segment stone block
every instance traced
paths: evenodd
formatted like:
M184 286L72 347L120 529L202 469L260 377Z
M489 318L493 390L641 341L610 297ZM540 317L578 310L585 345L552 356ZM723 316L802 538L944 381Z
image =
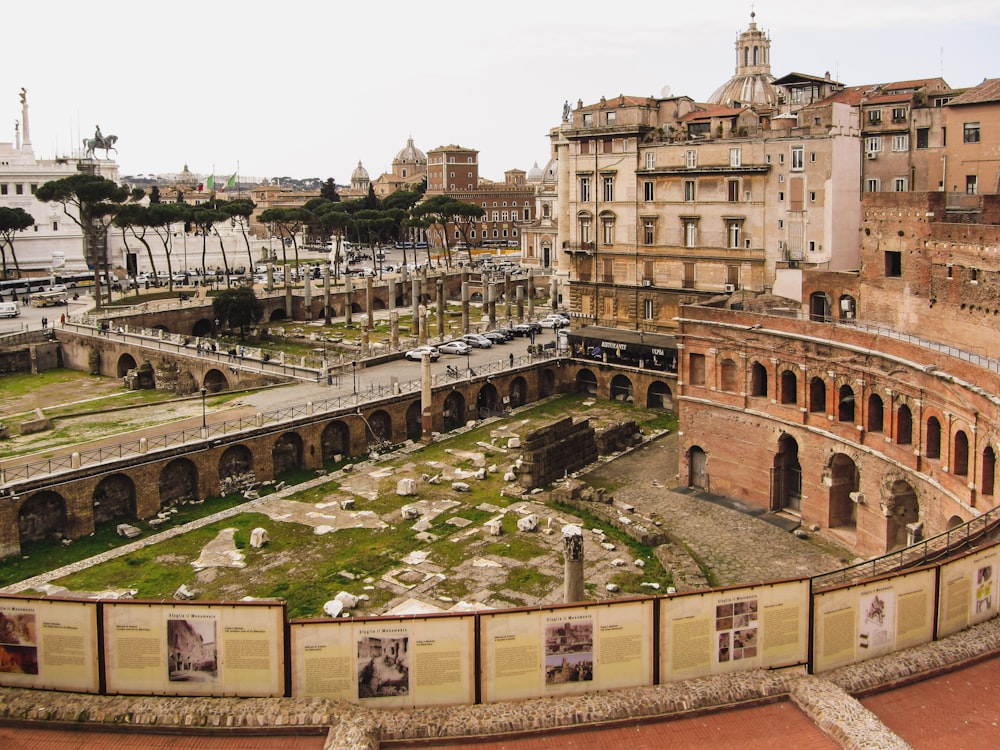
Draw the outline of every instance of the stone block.
M260 549L269 542L269 534L265 528L257 527L252 530L250 538L250 544L251 548Z
M519 531L526 532L532 532L538 529L539 525L539 518L533 513L518 519L517 524Z
M503 534L502 523L502 518L494 518L484 524L487 534L491 536L499 536Z
M452 482L452 489L458 492L471 492L471 486L464 482Z
M342 510L355 510L356 502L354 498L345 498L340 501L340 506Z
M174 600L192 600L196 598L196 593L188 588L186 584L182 584L175 592L173 596Z
M138 528L129 524L119 524L116 528L117 535L121 537L130 539L135 538L141 535L142 531Z
M358 604L360 598L346 591L341 591L335 596L335 600L340 602L347 609L354 609Z
M323 613L330 617L335 618L340 616L344 609L344 604L336 599L325 602L323 606Z
M421 515L418 509L412 506L407 505L402 507L401 512L403 519L408 520L412 520L416 519Z
M404 497L408 497L417 495L417 483L415 479L411 478L402 478L397 483L396 494Z

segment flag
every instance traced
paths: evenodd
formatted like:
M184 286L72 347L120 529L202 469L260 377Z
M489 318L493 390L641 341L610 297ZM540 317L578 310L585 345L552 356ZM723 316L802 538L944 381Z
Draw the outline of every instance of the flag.
M204 184L207 191L212 191L214 188L214 175L207 178Z
M229 189L235 187L236 183L236 172L226 181L223 191L224 192Z

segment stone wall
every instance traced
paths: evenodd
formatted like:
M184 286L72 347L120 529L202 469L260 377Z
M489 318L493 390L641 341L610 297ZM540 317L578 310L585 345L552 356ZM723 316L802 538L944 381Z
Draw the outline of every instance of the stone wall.
M544 486L561 477L577 470L596 460L598 456L597 444L594 430L586 418L576 423L571 416L529 432L521 442L524 453L520 482L525 488L532 489Z

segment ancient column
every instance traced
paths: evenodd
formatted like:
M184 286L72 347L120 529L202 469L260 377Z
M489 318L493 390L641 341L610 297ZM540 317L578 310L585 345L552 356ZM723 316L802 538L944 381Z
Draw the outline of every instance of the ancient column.
M528 312L528 319L531 320L534 316L534 298L535 294L534 271L531 267L528 270L527 282Z
M361 357L367 357L369 353L369 347L370 343L369 334L369 329L367 324L363 326L361 334Z
M512 314L512 300L511 277L509 272L504 272L504 291L505 313L505 324L510 325Z
M470 322L469 282L463 279L461 286L461 303L462 331L464 335L470 332L469 326Z
M415 273L411 283L412 324L411 333L416 337L421 333L420 328L420 315L419 311L420 301L420 284L419 279Z
M373 280L372 276L366 276L366 302L368 326L370 330L374 329L375 325L374 315Z
M550 296L551 308L554 312L558 307L559 285L559 282L555 275L551 278L550 291Z
M304 319L308 321L313 319L311 308L312 301L311 280L311 274L307 273L304 278L303 295L304 315Z
M399 346L399 314L397 310L392 310L390 314L391 344L391 348L394 350L398 350Z
M516 287L516 314L518 323L524 322L524 288L521 284Z
M431 365L429 352L424 351L421 357L421 403L422 425L422 435L425 440L429 440L431 436L433 427L432 422L433 410L431 380Z
M352 278L349 274L345 274L344 278L345 300L345 322L348 326L352 326L352 315L353 287Z
M293 319L292 298L292 290L291 269L291 265L285 265L284 270L285 309L285 314L288 319Z
M326 325L330 325L331 321L330 305L331 283L331 269L328 264L324 269L323 283L324 309L324 321Z
M568 524L562 528L564 548L564 603L572 603L584 601L584 549L583 532L581 527L573 524Z
M486 291L488 318L488 329L493 330L496 326L496 285L491 282L485 291Z
M419 325L418 344L422 345L426 345L428 341L427 328L428 327L427 323L428 311L426 305L419 305Z
M444 291L444 280L443 276L439 276L436 281L437 307L437 318L438 338L442 339L445 328L445 312L446 303Z

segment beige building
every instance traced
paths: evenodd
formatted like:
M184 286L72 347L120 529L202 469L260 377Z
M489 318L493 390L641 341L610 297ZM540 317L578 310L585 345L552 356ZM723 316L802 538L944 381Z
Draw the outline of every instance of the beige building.
M737 63L734 76L714 93L712 103L699 103L686 96L632 97L621 95L589 105L580 103L551 134L558 175L558 204L554 215L558 228L557 270L569 286L568 307L580 324L658 332L672 332L679 304L742 290L787 292L798 285L802 267L848 269L857 267L857 234L860 223L860 133L857 108L830 98L843 87L827 78L795 74L777 82L770 74L770 40L752 24L737 40Z

